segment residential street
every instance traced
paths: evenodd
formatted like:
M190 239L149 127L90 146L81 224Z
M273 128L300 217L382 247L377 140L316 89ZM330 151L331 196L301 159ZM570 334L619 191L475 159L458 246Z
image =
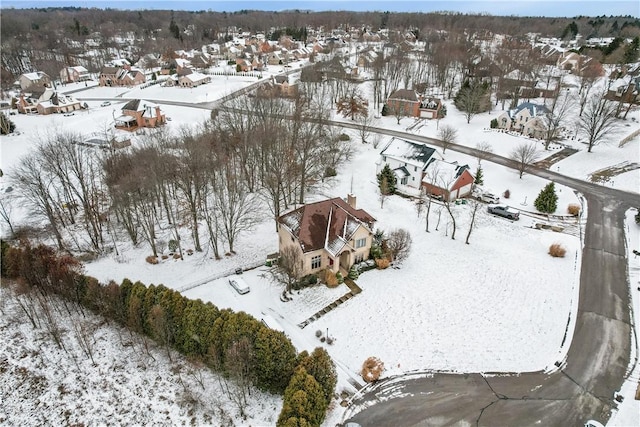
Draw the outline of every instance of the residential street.
M595 419L606 424L614 404L615 393L619 390L627 373L631 346L638 346L632 339L632 327L628 307L630 302L623 217L627 208L640 206L640 194L621 191L561 175L545 169L532 168L527 172L568 186L584 194L587 200L588 213L580 279L580 297L574 336L566 359L559 370L551 373L537 372L521 374L495 373L454 374L438 373L422 378L389 378L364 391L364 394L353 401L350 421L358 422L363 426L438 426L442 425L521 426L537 425L554 426L582 426L587 419ZM375 128L375 132L439 145L436 140L409 134ZM512 160L492 154L488 160L513 168ZM474 149L461 146L454 146L449 149L473 155Z

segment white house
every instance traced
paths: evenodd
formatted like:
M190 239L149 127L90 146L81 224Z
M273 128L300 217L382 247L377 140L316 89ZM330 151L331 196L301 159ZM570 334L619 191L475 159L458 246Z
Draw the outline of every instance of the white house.
M419 191L426 170L431 162L437 159L443 160L442 156L436 149L424 144L409 141L393 137L385 146L381 152L380 157L376 164L376 175L381 172L384 166L388 164L395 174L397 179L397 190L402 193L412 194Z

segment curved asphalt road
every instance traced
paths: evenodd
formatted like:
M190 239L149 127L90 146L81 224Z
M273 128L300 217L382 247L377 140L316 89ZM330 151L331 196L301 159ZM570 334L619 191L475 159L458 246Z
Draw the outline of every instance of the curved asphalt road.
M392 378L377 383L352 402L350 420L365 426L441 426L460 425L501 426L582 426L587 419L595 419L605 424L615 406L614 395L620 388L629 367L633 328L630 321L629 307L630 301L623 217L627 208L640 206L640 194L616 190L565 176L541 168L531 168L526 172L566 185L584 194L589 205L582 262L578 311L574 334L566 359L558 370L551 373L537 372L517 374L501 373L448 374L435 373L423 378L412 376ZM406 133L374 128L373 132L439 145L437 140ZM487 160L513 168L514 161L493 154ZM476 149L457 145L449 149L473 155ZM347 127L355 127L348 123L336 122L331 124Z

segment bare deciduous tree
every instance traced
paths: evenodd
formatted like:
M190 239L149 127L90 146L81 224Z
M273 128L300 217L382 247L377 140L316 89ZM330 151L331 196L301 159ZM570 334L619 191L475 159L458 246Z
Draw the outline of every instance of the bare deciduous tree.
M493 152L493 148L492 148L491 144L485 141L481 141L476 144L475 149L477 150L476 155L478 162L478 167L482 166L481 165L481 161L490 158Z
M396 229L389 233L386 242L388 249L393 261L399 264L403 262L409 256L411 248L412 240L410 233L404 229Z
M457 134L457 129L450 125L445 125L439 129L438 134L443 150L443 154L445 153L447 148L451 147L456 142Z
M588 152L592 152L592 148L602 142L609 136L616 131L617 127L616 108L614 102L605 98L606 92L589 99L582 114L579 118L577 126L579 131L587 138Z
M285 285L285 292L291 292L292 287L301 277L303 270L303 260L301 248L289 244L280 250L278 262L269 270L272 276L276 281Z
M544 127L544 142L545 150L548 150L551 143L559 139L559 132L563 127L568 115L574 106L573 100L566 92L564 95L557 98L554 101L553 107L550 112L544 115L542 119L542 123Z
M535 144L531 143L521 143L511 152L510 158L514 161L516 165L516 169L518 170L520 179L521 179L526 170L539 158L539 153L537 152Z
M476 224L476 215L478 210L480 206L480 203L476 200L472 199L468 199L471 206L471 210L470 217L469 227L465 242L467 244L469 244L469 240L472 232Z

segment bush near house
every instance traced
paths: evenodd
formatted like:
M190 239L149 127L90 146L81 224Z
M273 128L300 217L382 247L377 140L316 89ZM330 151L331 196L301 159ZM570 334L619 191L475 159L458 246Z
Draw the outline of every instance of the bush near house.
M580 212L580 205L576 204L569 204L567 210L568 213L573 216L578 216Z
M498 126L498 120L494 118L490 122L490 128L493 129L497 128Z
M368 383L377 381L384 370L384 364L381 360L376 357L370 357L365 360L362 367L361 375L364 380Z
M555 243L550 246L549 250L549 254L553 257L564 257L566 253L566 249L559 244Z

